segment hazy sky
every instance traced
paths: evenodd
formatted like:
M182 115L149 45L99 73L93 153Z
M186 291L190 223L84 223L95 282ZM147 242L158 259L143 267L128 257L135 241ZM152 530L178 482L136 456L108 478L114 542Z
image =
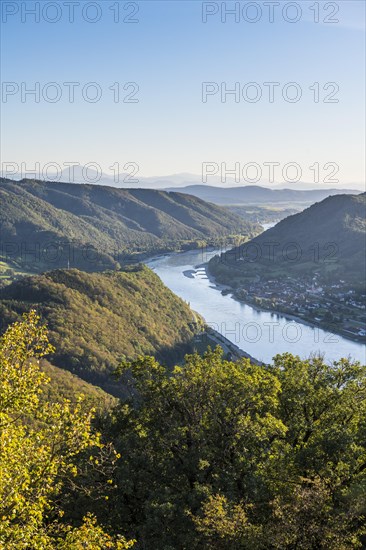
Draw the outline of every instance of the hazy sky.
M226 2L221 12L221 2L182 1L98 2L9 2L2 0L2 162L24 163L28 169L37 161L43 167L53 161L64 167L65 163L97 163L106 174L113 174L109 167L137 163L140 175L151 176L185 172L200 174L204 162L212 163L211 170L221 169L221 162L230 170L238 162L241 172L254 178L260 166L263 180L268 179L269 169L264 163L280 163L274 168L276 181L282 181L283 166L291 162L301 166L303 181L312 181L318 167L320 184L339 165L339 173L334 176L341 184L364 181L365 111L364 35L365 5L364 1L318 2ZM40 91L39 98L25 92L32 88ZM39 22L26 9L39 11ZM226 10L239 9L235 14L225 14ZM225 96L225 88L237 92ZM74 90L74 102L70 101L72 86ZM273 102L268 100L272 88ZM273 9L274 22L269 21ZM203 100L202 89L208 91ZM74 21L69 22L72 9ZM290 168L289 177L296 176ZM95 103L96 94L102 95Z

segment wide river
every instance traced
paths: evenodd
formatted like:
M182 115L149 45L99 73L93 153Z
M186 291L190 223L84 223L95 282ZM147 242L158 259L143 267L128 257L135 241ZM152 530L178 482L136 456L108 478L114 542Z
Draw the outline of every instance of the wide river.
M324 354L327 361L337 360L344 356L366 363L366 346L352 341L335 334L290 319L284 316L271 312L259 311L250 306L234 300L230 295L222 295L220 290L208 278L204 267L199 267L221 251L217 250L206 251L199 250L163 256L149 260L147 264L173 292L188 303L192 309L203 316L206 323L253 357L269 364L275 354L287 351L305 358L311 354L320 352Z

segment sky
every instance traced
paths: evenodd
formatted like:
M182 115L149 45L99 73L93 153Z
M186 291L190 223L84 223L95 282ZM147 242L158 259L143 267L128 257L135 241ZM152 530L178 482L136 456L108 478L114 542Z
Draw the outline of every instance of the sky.
M16 2L2 0L1 71L2 88L1 157L3 173L37 171L40 177L71 164L96 167L110 176L119 171L142 177L186 173L205 175L208 184L214 176L224 179L232 169L237 184L264 182L300 181L338 186L365 182L365 103L365 3L361 1L319 2L209 2L178 0L128 2L111 0L96 1Z

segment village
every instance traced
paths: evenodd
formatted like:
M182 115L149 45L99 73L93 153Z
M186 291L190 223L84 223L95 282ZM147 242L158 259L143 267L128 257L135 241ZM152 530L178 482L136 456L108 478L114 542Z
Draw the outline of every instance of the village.
M235 298L260 308L272 310L295 316L305 321L342 334L347 337L366 342L366 290L358 292L351 288L342 280L336 283L328 284L319 281L317 273L315 275L296 279L288 276L277 280L266 280L262 278L235 289L234 294Z

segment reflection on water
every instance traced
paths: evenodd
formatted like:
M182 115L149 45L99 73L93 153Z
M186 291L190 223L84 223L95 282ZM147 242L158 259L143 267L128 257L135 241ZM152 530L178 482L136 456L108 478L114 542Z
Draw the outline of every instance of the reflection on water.
M349 340L335 334L297 322L276 313L259 311L248 305L233 300L231 295L223 295L208 278L205 269L201 264L206 262L221 250L201 250L163 256L146 262L170 289L189 304L191 308L201 314L209 325L242 349L257 359L269 363L275 354L288 351L303 358L307 357L311 354L320 352L324 354L326 359L330 361L350 356L364 363L366 359L366 346Z

